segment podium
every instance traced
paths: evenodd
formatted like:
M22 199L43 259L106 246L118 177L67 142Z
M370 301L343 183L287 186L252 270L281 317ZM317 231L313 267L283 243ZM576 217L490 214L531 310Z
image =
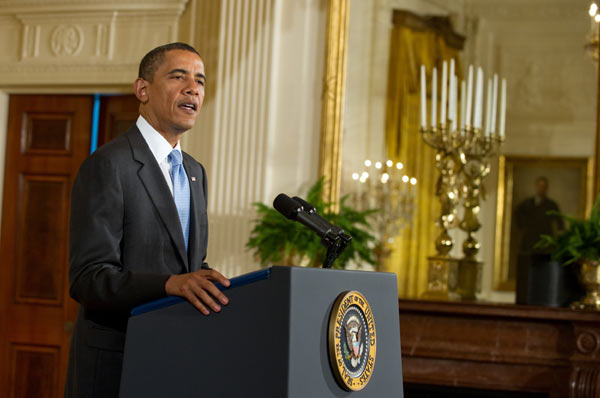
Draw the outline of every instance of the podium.
M231 301L221 312L205 316L181 298L169 297L137 307L132 311L127 330L120 394L121 398L144 397L274 397L278 398L333 397L403 397L403 389L396 275L387 273L275 266L231 279L230 288L220 287ZM359 391L349 391L342 380L349 375L335 370L337 364L342 366L345 360L350 366L363 366L360 378L371 377ZM364 327L356 326L356 318L346 304L361 295L368 301L369 308L365 310ZM348 345L342 343L344 359L333 361L335 342L330 346L329 338L337 333L339 339L347 339ZM350 313L345 328L336 327L334 307L338 308L339 319ZM349 291L361 293L342 302L337 298ZM373 364L367 360L369 347L373 347ZM359 342L353 352L351 340ZM374 330L369 330L370 321L374 322Z

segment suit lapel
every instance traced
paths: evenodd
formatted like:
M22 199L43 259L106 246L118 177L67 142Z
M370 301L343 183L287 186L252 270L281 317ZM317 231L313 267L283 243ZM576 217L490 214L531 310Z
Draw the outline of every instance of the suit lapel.
M197 175L197 168L193 167L185 154L183 157L183 162L190 186L190 199L191 203L190 208L190 226L188 248L189 264L193 267L200 266L201 260L197 258L198 250L201 244L200 239L201 226L200 228L200 218L202 211L205 207L204 202L204 193L201 184L202 175Z
M127 135L131 145L134 159L142 164L138 172L138 175L147 191L171 238L184 265L186 270L189 270L188 259L185 247L185 243L177 210L171 193L160 168L142 135L135 125L130 130L130 134Z

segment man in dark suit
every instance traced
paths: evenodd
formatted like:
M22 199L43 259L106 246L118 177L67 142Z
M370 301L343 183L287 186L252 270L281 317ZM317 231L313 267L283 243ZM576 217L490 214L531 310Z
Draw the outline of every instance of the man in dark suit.
M209 315L209 308L216 312L229 301L214 285L215 280L228 287L229 280L204 263L207 248L206 177L203 166L181 150L179 141L183 133L192 127L203 103L205 78L203 62L194 48L182 43L173 43L153 49L141 61L139 75L134 84L135 95L140 101L140 118L124 134L99 149L82 164L72 190L70 237L70 294L81 306L72 340L65 397L118 397L126 326L130 310L141 303L171 295L186 297L202 314Z
M528 255L535 251L534 246L539 240L541 235L557 236L564 227L562 218L556 215L547 213L553 211L560 212L559 207L557 203L548 197L548 181L546 177L541 176L536 179L535 195L524 200L518 205L515 211L515 222L522 234L519 248L519 252Z

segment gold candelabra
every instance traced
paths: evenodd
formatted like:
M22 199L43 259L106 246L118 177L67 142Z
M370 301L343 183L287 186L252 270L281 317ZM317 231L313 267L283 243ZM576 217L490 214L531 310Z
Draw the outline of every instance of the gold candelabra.
M476 85L473 91L473 66L468 67L468 81L462 81L460 89L461 97L458 103L458 79L454 72L454 60L450 60L449 74L446 60L442 63L441 100L438 105L437 94L437 69L433 68L431 76L431 103L430 124L427 123L427 83L425 66L421 66L421 132L424 142L436 150L436 167L440 173L435 190L441 204L441 213L436 222L442 231L436 239L436 255L429 257L428 284L424 298L473 300L480 284L481 264L476 258L480 245L473 235L481 226L478 216L483 195L483 180L490 172L489 158L496 152L504 139L506 103L506 80L502 79L499 126L496 134L496 112L498 108L498 76L488 79L485 126L482 130L483 112L483 71L478 67ZM448 231L458 226L468 234L463 244L463 259L453 258L450 253L454 243ZM462 220L458 221L457 210L460 200L463 204L464 212ZM436 121L436 110L439 104L440 108L439 125ZM460 104L460 123L458 128L458 109ZM474 103L474 113L470 112Z

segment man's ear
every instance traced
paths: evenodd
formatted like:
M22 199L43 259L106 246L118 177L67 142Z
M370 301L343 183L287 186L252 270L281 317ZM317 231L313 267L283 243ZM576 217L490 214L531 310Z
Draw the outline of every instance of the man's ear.
M148 99L148 95L147 90L148 82L143 79L138 77L135 81L134 84L134 93L138 100L143 104L147 103Z

